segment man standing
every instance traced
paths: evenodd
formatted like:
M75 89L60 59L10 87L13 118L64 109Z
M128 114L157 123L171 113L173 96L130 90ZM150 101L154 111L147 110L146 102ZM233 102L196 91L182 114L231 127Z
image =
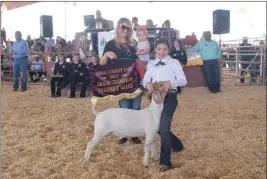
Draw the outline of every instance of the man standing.
M263 64L264 62L264 49L265 51L264 46L265 48L264 42L265 41L261 40L259 41L259 45L255 47L255 56L253 57L252 55L252 60L254 59L254 62L261 63L261 58L263 58ZM261 64L251 64L249 69L254 70L259 70L257 71L251 71L250 74L252 79L251 79L250 83L257 82L255 83L260 83L259 78L262 74L260 72L260 66L264 65L265 64L259 65ZM263 67L262 70L264 70Z
M13 63L13 91L17 91L19 86L18 79L19 74L21 73L22 77L21 91L23 92L26 91L27 83L27 76L28 60L29 50L27 41L23 40L22 37L21 33L22 32L18 31L16 33L15 31L15 36L16 40L13 44L11 48L11 51L13 55L14 60Z
M99 10L96 11L96 15L95 24L96 28L108 28L109 27L108 22L106 19L102 18L101 13L101 11Z
M139 26L138 22L138 18L137 17L133 17L132 20L132 25L134 30L136 30L137 26Z
M6 47L7 45L6 36L6 32L4 27L1 31L1 41L2 39L4 43L5 42Z
M107 20L103 18L102 17L101 12L102 11L98 10L96 12L96 18L94 24L95 24L95 28L98 29L109 28L109 25ZM98 53L98 32L93 32L92 31L91 36L93 46L93 50L97 55Z
M169 20L167 20L163 23L163 27L166 28L168 29L166 30L173 30L175 29L171 28L171 24Z
M252 44L248 43L248 38L246 37L243 38L243 43L242 43L239 45L240 49L239 47L240 56L240 60L244 62L248 62L252 60L253 60L253 55L249 55L253 53L252 51L255 50L252 46ZM245 82L245 78L244 78L246 71L241 71L240 77L241 75L240 82L240 83L244 83ZM246 64L242 63L241 66L242 69L247 69L249 66L249 64Z
M216 41L212 40L211 39L211 32L206 30L203 34L203 39L198 42L195 46L187 50L189 52L200 52L201 55L203 60L203 69L205 77L206 82L210 92L212 93L216 93L221 92L220 87L220 70L219 61L221 57L221 50Z
M41 52L45 52L46 39L42 38L44 39L41 39L41 43L40 50Z

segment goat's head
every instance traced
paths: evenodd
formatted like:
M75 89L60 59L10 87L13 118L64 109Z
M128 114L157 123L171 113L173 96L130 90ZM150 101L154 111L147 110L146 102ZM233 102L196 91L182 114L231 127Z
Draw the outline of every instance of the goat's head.
M164 90L162 90L164 85L163 83L157 82L155 83L153 83L153 92L148 94L148 98L152 99L156 104L162 104L164 102L166 94L167 93L162 91Z

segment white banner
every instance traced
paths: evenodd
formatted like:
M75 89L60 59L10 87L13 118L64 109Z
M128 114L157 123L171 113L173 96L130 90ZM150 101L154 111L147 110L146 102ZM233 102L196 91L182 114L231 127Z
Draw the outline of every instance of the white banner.
M98 48L99 58L101 58L103 54L104 48L107 42L111 40L113 38L114 32L99 32L98 35Z

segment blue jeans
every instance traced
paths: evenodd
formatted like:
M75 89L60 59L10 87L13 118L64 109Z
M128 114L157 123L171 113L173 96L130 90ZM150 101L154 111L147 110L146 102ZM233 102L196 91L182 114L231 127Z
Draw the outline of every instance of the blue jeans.
M141 104L143 93L141 94L135 98L133 99L123 99L119 101L120 108L125 108L129 109L140 110L141 106Z
M181 141L170 131L171 127L171 122L175 111L177 106L178 106L177 94L173 92L167 94L165 98L163 110L161 115L159 132L161 139L161 144L160 161L160 165L171 165L170 156L171 158L171 148L175 151L180 151L183 149L183 145Z
M26 57L22 58L14 59L13 64L13 87L14 89L18 89L19 86L18 77L21 72L22 78L22 82L21 87L22 89L26 89L27 85L27 75L28 61L28 57Z
M208 87L210 91L220 91L220 67L219 67L217 59L213 59L215 60L203 60L203 69L206 82Z

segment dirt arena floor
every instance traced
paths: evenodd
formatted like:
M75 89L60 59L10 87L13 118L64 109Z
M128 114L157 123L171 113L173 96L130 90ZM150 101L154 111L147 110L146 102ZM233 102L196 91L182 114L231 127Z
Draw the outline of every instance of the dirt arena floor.
M2 162L2 179L186 179L190 178L199 179L266 179L266 87L246 86L225 86L221 88L224 92L217 94L211 94L204 88L185 88L179 99L179 104L172 123L172 131L184 142L185 150L178 153L172 153L172 161L175 169L162 173L158 172L159 164L151 159L149 168L144 168L142 164L143 152L143 145L135 145L131 142L121 145L117 144L119 138L111 136L105 137L94 150L90 163L85 163L83 157L87 142L91 139L94 126L93 125L94 118L91 111L90 99L49 98L43 91L43 86L30 86L26 92L12 92L10 84L2 87L1 101L2 107ZM117 102L100 104L100 109L117 106ZM144 98L142 107L148 106L148 101ZM159 150L159 137L157 137L158 152Z

